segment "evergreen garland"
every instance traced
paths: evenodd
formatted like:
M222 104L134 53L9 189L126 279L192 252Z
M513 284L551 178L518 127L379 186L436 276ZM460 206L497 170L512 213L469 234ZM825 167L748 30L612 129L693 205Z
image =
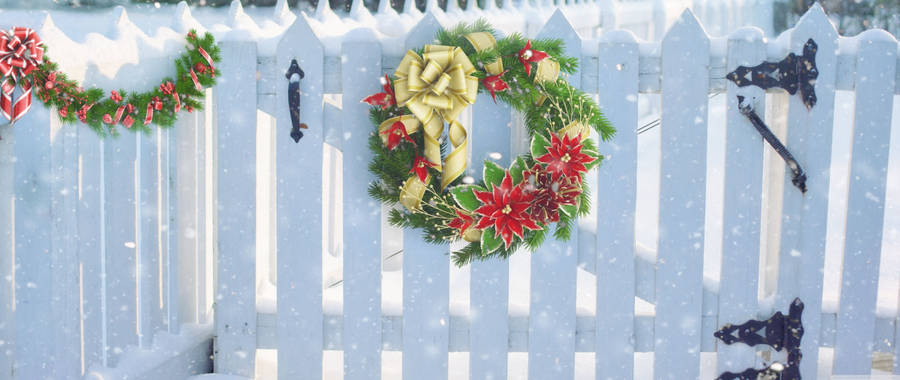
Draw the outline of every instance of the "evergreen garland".
M508 86L507 91L496 92L496 98L524 114L534 151L535 144L545 152L550 140L562 128L577 120L595 131L603 141L608 140L616 133L589 95L571 86L562 78L549 82L535 83L518 59L518 53L530 42L518 33L501 39L496 31L482 18L470 24L462 23L452 28L440 30L436 36L437 45L460 47L477 69L472 75L480 80L489 75L484 72L484 66L500 58L506 71L502 78ZM413 211L399 207L391 210L388 219L393 226L422 229L425 241L436 244L444 244L462 239L460 230L450 226L460 211L478 217L462 206L454 194L468 190L489 191L500 184L499 175L510 175L517 184L523 184L522 172L540 164L530 153L514 159L510 168L504 169L489 161L485 162L486 174L492 178L476 180L474 184L466 184L459 178L442 191L438 181L432 180L428 185L419 210ZM568 240L578 217L590 213L590 197L587 185L581 186L585 172L598 165L602 159L593 140L585 137L580 143L582 152L593 159L578 176L579 193L573 207L560 206L558 222L538 223L539 229L524 229L522 238L513 238L511 242L487 250L482 244L498 244L491 232L494 227L487 227L480 241L467 243L461 250L451 253L454 264L461 266L474 260L497 258L505 259L522 247L533 251L543 243L550 231L550 224L556 224L551 234L558 240ZM378 178L367 189L372 198L391 205L399 203L402 185L410 175L414 159L421 154L424 133L414 133L410 136L416 144L400 144L392 149L387 148L379 135L378 126L387 119L410 113L407 107L395 106L386 107L372 106L369 117L376 128L370 135L369 147L374 155L368 169ZM565 56L563 42L557 39L530 40L531 49L546 52L551 60L557 61L562 75L571 74L577 69L577 58ZM497 41L496 47L478 53L464 36L477 32L491 33ZM440 172L428 167L429 174L434 178L440 178ZM440 149L446 154L446 138ZM479 92L488 92L484 86L479 86ZM415 49L420 55L425 49Z

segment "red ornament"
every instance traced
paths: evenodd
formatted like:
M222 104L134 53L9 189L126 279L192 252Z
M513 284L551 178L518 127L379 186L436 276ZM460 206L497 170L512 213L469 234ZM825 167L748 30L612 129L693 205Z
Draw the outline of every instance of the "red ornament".
M554 181L562 176L576 176L580 184L581 178L580 174L588 170L585 165L592 162L596 159L581 152L583 146L580 141L580 137L575 137L571 138L564 134L562 138L555 134L551 134L551 146L547 147L548 152L540 157L536 158L537 161L547 165L547 171L553 174Z
M193 40L196 39L196 33L195 35L194 31L190 31L187 35L187 36L189 40Z
M427 167L437 167L437 165L420 156L416 156L412 167L409 173L415 173L420 180L424 183L428 175Z
M123 100L122 96L116 91L114 89L111 93L110 99L117 103L122 101Z
M463 214L459 209L455 210L457 217L452 220L448 225L450 227L459 230L459 235L463 236L468 228L474 223L473 217L464 213Z
M382 80L384 92L371 95L363 99L362 102L375 106L381 106L382 109L385 109L389 106L397 106L395 96L390 79L386 74Z
M65 108L59 108L58 111L59 116L65 118L67 115L67 109Z
M549 55L545 52L531 49L531 41L529 40L526 44L518 53L518 59L525 69L527 75L530 75L531 67L531 62L538 62L546 58Z
M174 111L176 113L180 111L181 105L180 98L176 90L174 85L170 80L160 85L161 92L165 95L172 95L175 102Z
M55 82L57 78L57 73L53 72L48 75L47 80L43 86L47 89L53 89L55 85Z
M87 112L92 108L93 104L88 104L90 105L84 105L81 109L76 112L76 114L78 118L82 123L86 123L87 121Z
M505 91L509 89L508 84L500 77L509 70L505 70L498 74L486 77L482 80L482 84L490 93L495 103L496 103L495 92L500 92Z
M476 198L484 204L474 212L482 217L475 228L482 229L492 226L495 228L495 237L500 236L503 240L506 248L510 247L514 235L523 238L523 227L532 230L537 230L541 228L532 220L530 215L526 212L534 195L523 191L521 184L513 186L510 173L507 171L500 186L492 185L492 191L474 191Z
M388 149L392 150L398 146L404 140L415 145L415 143L408 134L403 123L398 121L386 130L381 132L381 134L386 135L388 140L387 145Z

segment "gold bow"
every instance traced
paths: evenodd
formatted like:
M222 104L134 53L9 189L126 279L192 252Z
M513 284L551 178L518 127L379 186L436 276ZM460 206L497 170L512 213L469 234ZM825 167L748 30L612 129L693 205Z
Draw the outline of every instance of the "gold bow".
M476 70L460 47L436 45L426 45L422 57L412 51L408 51L398 66L395 75L394 87L396 100L399 106L406 106L424 127L424 154L426 159L435 165L435 169L442 172L441 187L444 188L464 172L466 165L467 134L464 128L456 119L468 105L475 103L478 87L478 79L470 74ZM410 178L404 185L401 194L401 203L409 209L415 209L419 207L425 183L417 179ZM449 139L453 148L442 164L439 139L443 132L445 122L447 122ZM404 123L409 134L418 130L418 122L413 127L408 121ZM380 128L388 127L396 121L392 119L384 122Z

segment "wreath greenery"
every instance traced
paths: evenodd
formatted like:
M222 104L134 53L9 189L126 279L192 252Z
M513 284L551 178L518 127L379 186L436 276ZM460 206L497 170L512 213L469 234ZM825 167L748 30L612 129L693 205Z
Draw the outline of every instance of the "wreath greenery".
M389 221L394 226L423 229L426 242L442 244L463 239L469 244L451 255L456 265L463 265L473 260L508 257L522 246L533 250L540 246L554 223L553 237L567 241L578 217L589 213L590 201L588 188L582 180L586 172L600 164L602 158L589 134L591 128L605 141L616 133L589 95L571 86L555 73L545 80L537 80L545 60L565 75L575 71L578 59L563 55L563 42L557 39L527 40L517 33L498 40L498 33L483 19L470 24L462 23L453 28L440 30L436 36L437 46L428 46L410 53L427 57L428 52L461 49L472 65L471 75L480 83L478 92L489 92L524 115L531 141L529 153L515 158L509 168L504 168L491 161L485 161L482 179L474 182L469 178L452 178L448 184L429 179L447 175L450 165L447 149L465 147L451 125L449 133L439 144L441 157L448 157L441 172L440 159L428 158L428 132L417 133L417 126L422 113L405 92L409 75L403 62L393 76L382 79L385 91L362 100L372 105L370 118L377 128L370 136L369 146L374 156L368 168L377 178L368 189L373 198L389 204L400 203L407 207L390 210ZM475 33L489 33L493 43L488 46L477 46L471 37ZM410 183L419 180L424 186L410 203ZM432 104L436 103L429 92L424 99ZM432 84L423 91L433 90L442 84ZM432 65L425 59L422 66Z
M96 88L85 89L58 69L58 65L43 53L47 49L33 31L25 28L14 28L11 32L4 34L4 40L21 40L24 47L19 50L27 53L21 60L33 66L24 71L4 73L5 87L10 98L16 85L22 87L25 99L30 104L30 91L34 89L36 96L48 107L54 107L61 121L65 123L80 121L101 136L118 134L117 125L133 131L151 132L151 124L161 127L171 127L177 119L178 112L183 109L189 112L203 107L204 86L215 86L217 72L215 66L220 60L220 52L210 32L199 37L194 29L186 35L187 48L175 62L176 78L164 78L158 87L146 92L112 91L108 97L102 89ZM9 59L13 60L14 49L9 49Z

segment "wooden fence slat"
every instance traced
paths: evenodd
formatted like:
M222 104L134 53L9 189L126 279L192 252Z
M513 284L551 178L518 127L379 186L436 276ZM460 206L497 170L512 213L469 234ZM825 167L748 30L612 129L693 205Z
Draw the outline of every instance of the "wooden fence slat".
M105 250L103 231L103 222L102 175L103 167L102 154L103 148L101 139L92 131L86 128L78 129L78 149L79 173L78 203L76 208L78 237L77 246L79 260L80 288L82 295L81 311L82 315L83 355L85 369L95 365L103 365L105 361L103 330L104 326L102 281L103 265L103 254Z
M254 377L256 344L256 253L255 249L256 229L256 114L257 110L255 96L246 96L246 83L254 83L256 76L256 46L255 42L235 41L220 41L219 45L222 52L222 71L228 73L228 80L218 83L216 94L218 127L217 134L218 239L218 271L216 290L216 328L215 367L218 373Z
M207 195L205 181L205 131L204 115L208 110L191 114L182 114L173 131L169 131L169 155L171 161L170 181L174 182L174 190L169 194L168 204L172 207L169 227L171 231L169 235L172 240L168 243L169 253L167 258L168 286L192 290L189 292L169 292L169 307L174 308L175 313L170 312L170 318L177 316L181 323L200 322L205 302L201 302L205 287L205 239L206 233L204 208Z
M382 343L381 326L381 205L369 196L367 190L370 183L376 179L367 169L372 156L368 148L369 139L374 130L368 115L369 106L359 101L367 96L381 91L382 56L381 45L374 37L374 33L357 30L342 44L343 129L346 133L342 142L343 162L343 229L346 233L343 245L343 297L344 303L343 336L345 380L356 380L377 379L381 374L381 349Z
M811 38L817 43L816 62L818 70L815 91L818 100L813 108L807 109L799 95L789 96L787 120L787 137L783 142L806 172L808 191L804 194L792 184L790 175L785 175L783 185L780 236L779 244L778 279L775 308L786 312L794 298L799 297L806 306L802 321L805 331L820 331L822 299L822 290L828 206L829 174L831 160L836 68L837 33L819 4L814 4L798 23L791 33L791 51L801 55L804 43ZM817 378L817 367L820 338L819 334L804 334L801 347L803 357L800 368L804 377Z
M53 283L51 268L51 230L46 227L52 225L51 204L51 160L49 119L47 111L33 109L27 116L17 122L9 135L14 134L15 167L14 171L15 209L15 271L14 275L15 291L16 334L15 373L19 378L40 379L55 377L55 365L47 365L47 359L55 356L54 348L47 342L55 342L55 318L51 304L44 301L52 298Z
M52 217L51 232L51 270L53 300L52 305L52 314L55 337L54 342L54 371L58 377L81 372L80 328L81 316L79 312L79 291L77 256L70 250L76 245L77 235L77 215L75 214L77 190L77 133L74 128L63 126L58 119L55 112L51 110L50 128L51 154L51 213Z
M757 317L761 222L761 202L763 182L763 140L755 128L740 111L737 96L743 96L760 116L764 118L765 104L765 93L763 89L754 86L739 88L729 80L727 95L724 177L722 228L723 233L721 250L722 254L718 303L718 328L728 324L738 324ZM767 59L762 30L746 28L729 35L727 53L727 71L731 72L739 66L752 67ZM717 341L717 352L718 372L728 371L737 373L756 365L755 348L743 344L725 345Z
M0 346L0 377L11 378L15 357L15 323L14 300L15 284L13 280L15 268L13 243L14 239L14 204L15 200L14 181L0 181L0 243L0 297L0 338L3 342ZM0 178L14 178L14 148L15 136L11 125L0 126Z
M574 375L576 316L576 281L578 257L578 227L574 227L568 242L559 242L549 235L543 246L531 255L531 291L528 345L529 343L528 367L529 379L572 379ZM581 58L581 39L561 11L557 10L550 18L538 34L536 38L560 38L565 43L565 55ZM567 78L572 87L581 87L581 72L577 71Z
M634 369L634 314L635 292L635 212L636 202L637 148L639 51L635 36L626 30L605 34L606 39L600 42L598 53L599 63L599 106L609 121L618 131L614 140L599 143L600 151L606 156L599 169L597 183L590 183L592 193L598 201L596 212L597 224L597 251L596 268L597 284L596 325L596 342L604 342L595 345L596 357L596 379L632 379Z
M123 130L119 138L109 140L104 143L103 168L105 231L105 284L106 344L107 366L113 367L117 364L119 355L130 345L135 345L139 342L136 329L138 311L136 293L137 288L136 269L136 261L137 233L135 176L137 167L137 149L138 135Z
M690 10L685 10L666 35L662 42L661 158L659 194L659 236L656 279L656 298L654 379L698 379L701 347L702 280L706 189L706 151L709 84L708 80L709 40L703 29Z
M448 376L449 344L449 262L445 247L437 246L424 242L421 231L403 231L403 283L402 290L403 296L402 345L403 349L402 362L402 379L414 380L423 379L447 380ZM440 26L433 13L427 13L422 19L410 32L404 46L410 49L432 42L435 34Z
M509 328L508 323L509 283L509 263L505 260L496 259L488 261L475 261L470 264L470 283L469 374L470 379L489 379L498 380L507 378ZM489 159L504 167L508 167L511 159L510 152L511 115L509 106L501 103L495 105L488 94L479 94L476 102L472 107L472 121L470 137L471 155L472 159L466 173L474 178L481 178L485 160Z
M834 375L862 375L871 373L879 272L882 248L888 165L895 80L897 41L889 34L881 30L872 30L857 36L859 46L856 71L856 97L849 180L848 205L843 265L841 299L837 320L837 332L835 346Z
M163 327L163 317L160 304L161 256L159 221L160 214L158 210L160 199L159 143L161 134L161 130L155 130L152 134L148 135L139 134L140 165L139 182L139 213L140 223L138 257L139 278L138 283L139 311L139 343L141 348L149 348L152 342L153 335Z
M324 48L303 17L299 17L285 33L277 48L276 69L286 71L294 58L306 74L301 83L301 120L310 126L297 144L290 138L291 120L288 108L287 80L276 86L277 95L276 108L277 128L274 134L276 147L277 197L277 292L278 380L290 380L300 378L320 378L322 374L323 311L322 306L322 272L323 232L321 222L323 215L322 159L325 124L323 107L324 73ZM316 344L297 344L297 342L313 342Z

